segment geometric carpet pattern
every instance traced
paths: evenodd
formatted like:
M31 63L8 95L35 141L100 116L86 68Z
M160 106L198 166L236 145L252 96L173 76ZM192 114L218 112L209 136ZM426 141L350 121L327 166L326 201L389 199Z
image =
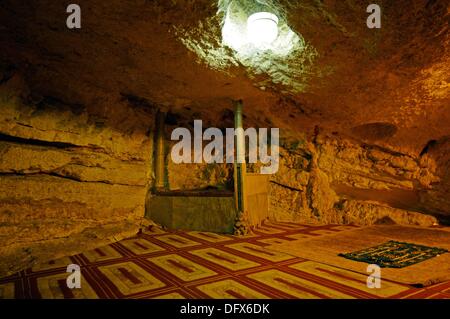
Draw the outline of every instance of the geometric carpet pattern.
M337 298L341 299L358 298L429 298L450 299L450 281L425 288L417 288L382 279L381 289L369 289L366 284L367 276L343 269L295 257L284 253L267 250L267 246L296 240L354 229L354 226L331 225L325 226L314 226L289 223L267 223L256 230L251 235L240 237L193 231L165 231L153 228L145 231L135 237L73 256L52 261L47 264L28 269L17 274L0 280L0 298L34 299L73 298L149 298L172 299L182 298L195 299L294 299ZM66 280L70 274L65 272L68 264L78 264L81 269L81 289L67 289Z

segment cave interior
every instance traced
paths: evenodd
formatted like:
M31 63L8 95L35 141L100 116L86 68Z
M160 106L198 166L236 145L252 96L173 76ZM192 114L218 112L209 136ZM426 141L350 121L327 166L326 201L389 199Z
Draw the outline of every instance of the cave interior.
M358 0L263 0L187 0L123 1L77 0L81 15L73 17L61 0L4 0L0 2L0 290L0 298L258 298L425 297L450 298L450 34L450 0L377 1L381 10L381 25L369 27L367 6L376 1ZM405 251L404 245L426 250L429 259L383 268L383 286L379 290L366 288L368 257L363 261L341 256L391 242L393 251ZM72 290L60 286L69 264L81 265L83 288ZM80 26L69 29L69 20L80 18ZM249 19L255 12L266 12L262 17ZM181 140L188 146L179 151ZM263 170L273 163L274 171ZM234 129L230 139L227 130Z

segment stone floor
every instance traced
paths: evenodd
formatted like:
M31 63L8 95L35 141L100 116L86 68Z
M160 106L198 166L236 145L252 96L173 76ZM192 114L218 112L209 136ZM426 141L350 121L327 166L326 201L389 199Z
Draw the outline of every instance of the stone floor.
M23 271L13 276L0 280L0 298L204 298L385 298L441 298L450 299L450 281L425 288L417 288L390 281L384 280L380 289L371 289L367 288L365 275L291 256L286 254L265 249L269 245L312 236L317 236L354 229L354 226L313 226L288 223L266 223L253 234L244 238L203 232L164 231L153 228L135 237L81 254L52 261L47 264ZM67 276L66 269L69 264L78 264L81 268L82 279L80 289L68 289L66 283Z

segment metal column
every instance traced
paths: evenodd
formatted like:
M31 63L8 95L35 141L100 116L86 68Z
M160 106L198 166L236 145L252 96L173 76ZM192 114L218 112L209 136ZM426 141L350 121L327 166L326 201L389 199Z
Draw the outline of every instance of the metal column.
M234 165L234 181L235 191L236 205L238 212L242 214L246 211L245 191L245 177L246 173L245 150L245 139L243 125L242 114L243 104L241 100L235 102L235 147L236 151Z
M165 113L161 112L158 112L156 120L156 125L157 129L156 136L156 151L155 174L155 179L156 177L155 188L158 190L165 188L165 158L164 133Z

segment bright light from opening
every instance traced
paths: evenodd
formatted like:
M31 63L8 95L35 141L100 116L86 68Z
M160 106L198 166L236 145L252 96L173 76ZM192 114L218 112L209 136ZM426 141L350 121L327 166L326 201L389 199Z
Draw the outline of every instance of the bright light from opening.
M226 14L223 21L222 32L222 44L236 51L236 55L243 59L253 58L259 56L258 52L265 51L264 55L269 54L273 56L282 57L289 55L295 49L302 49L303 43L299 36L289 28L285 21L279 19L275 13L263 11L249 15L245 10L240 7L241 2L232 1L227 8Z
M271 13L265 12L259 12L254 14L253 14L248 18L247 25L247 35L249 42L253 43L257 47L261 49L267 49L269 45L273 43L277 39L278 35L278 24L279 20L277 16Z

